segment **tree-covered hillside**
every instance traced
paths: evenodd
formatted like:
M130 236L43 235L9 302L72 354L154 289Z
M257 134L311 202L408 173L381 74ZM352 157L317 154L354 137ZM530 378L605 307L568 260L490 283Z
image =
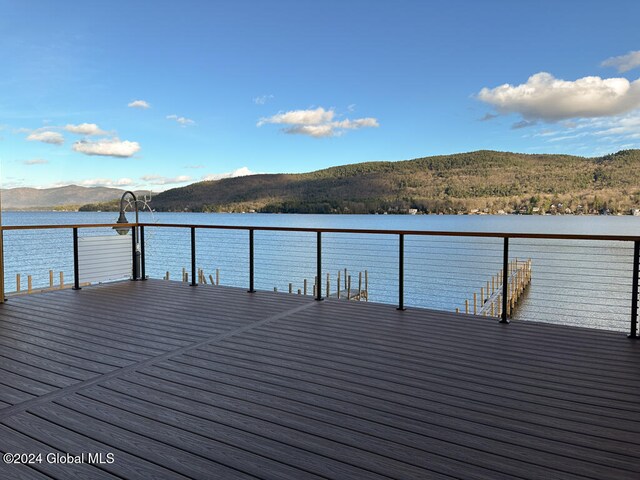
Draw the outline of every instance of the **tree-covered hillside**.
M537 213L551 212L568 213L628 213L631 209L640 207L640 150L627 150L602 157L592 158L564 155L535 155L489 151L481 151L451 155L428 157L396 162L372 162L340 166L302 174L265 174L198 183L160 193L152 199L152 207L159 211L243 211L317 213L349 213L402 212L412 208L428 213L471 213L475 211Z

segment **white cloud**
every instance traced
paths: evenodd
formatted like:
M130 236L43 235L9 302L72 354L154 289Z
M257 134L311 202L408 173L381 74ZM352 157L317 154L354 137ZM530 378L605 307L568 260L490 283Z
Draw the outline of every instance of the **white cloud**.
M121 178L116 180L103 178L97 178L93 179L89 179L78 182L71 182L71 183L87 187L120 187L129 186L133 184L133 180L130 178Z
M635 68L640 67L640 50L638 51L632 51L624 55L609 58L605 60L601 63L601 66L606 67L612 67L616 68L620 72L626 72Z
M242 167L231 172L216 174L212 174L204 175L202 178L203 181L214 181L223 179L228 178L232 178L244 176L253 175L257 173L253 172L246 167Z
M42 159L29 159L31 160L27 160L20 162L24 165L31 166L36 165L40 165L49 164L48 160Z
M270 117L261 118L257 124L258 127L268 124L274 124L291 125L283 130L285 133L306 135L317 138L326 137L339 136L346 130L353 130L368 127L379 127L377 119L369 117L352 120L348 119L334 121L335 113L333 110L326 110L320 106L316 109L296 110L276 114Z
M88 155L105 156L119 157L123 158L130 157L140 150L140 146L138 142L122 141L116 137L109 139L105 139L94 141L82 140L74 143L72 147L74 151Z
M521 121L513 123L511 127L511 129L519 129L531 127L537 125L537 121L533 121L521 120Z
M64 143L64 138L61 133L47 130L43 131L37 130L30 134L27 138L28 141L37 141L50 144L61 145Z
M147 109L151 107L151 105L147 102L143 100L134 100L127 105L128 107L133 108Z
M63 128L69 132L82 135L102 135L106 133L106 132L102 130L95 124L85 123L76 125L68 124Z
M174 177L167 177L151 174L153 175L145 175L140 178L149 184L154 185L161 185L176 184L188 182L192 180L191 177L185 175Z
M182 126L184 126L195 125L195 121L192 120L185 117L179 116L178 116L174 114L166 116L167 119L174 120Z
M296 110L283 113L279 113L272 116L260 119L257 125L261 126L268 123L273 124L309 125L316 125L330 122L334 116L334 111L320 107L314 110L309 109L305 110Z
M630 83L626 78L611 78L605 79L595 76L586 77L571 81L557 79L548 73L540 72L530 77L526 83L516 86L505 84L492 89L484 88L477 94L480 100L491 105L501 114L519 113L527 120L542 120L550 122L573 118L589 118L618 115L640 107L640 79Z
M274 98L274 95L260 95L262 96L255 97L253 100L254 103L258 105L263 105L267 103L270 100Z
M610 117L590 118L579 119L573 122L559 122L554 130L543 130L533 136L543 139L546 143L556 145L570 145L572 149L588 148L591 154L609 153L624 148L640 148L640 112L632 112L627 114ZM595 143L607 146L596 148Z

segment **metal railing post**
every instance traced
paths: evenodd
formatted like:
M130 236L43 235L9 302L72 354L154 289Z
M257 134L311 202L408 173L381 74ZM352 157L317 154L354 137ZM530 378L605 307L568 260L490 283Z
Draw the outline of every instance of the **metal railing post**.
M195 231L195 227L190 227L191 231L191 263L192 277L191 286L197 286L196 267L196 250Z
M638 338L637 328L638 310L638 281L640 258L640 241L636 240L634 243L633 270L632 291L631 314L631 321L629 338L636 339Z
M398 281L399 297L397 310L405 310L404 303L404 234L399 234L399 262L398 267L399 277Z
M137 281L139 273L138 271L137 252L136 226L131 226L132 234L132 281Z
M144 230L144 226L140 226L140 259L141 273L140 271L141 280L147 280L146 276L145 255L145 249Z
M505 236L504 240L503 253L503 270L502 279L503 283L502 288L502 311L500 323L504 324L508 324L510 322L507 318L508 293L509 265L509 238Z
M1 219L0 221L0 303L4 303L6 300L5 294L4 279L5 275L4 268L4 243L3 228L1 224Z
M249 233L249 288L248 293L255 293L254 284L254 230L250 228Z
M319 301L323 300L321 284L322 284L322 253L321 232L317 230L317 273L316 292L316 296L315 300Z
M78 232L78 228L73 228L73 250L74 272L74 283L73 290L80 290L81 288L79 284L79 265Z

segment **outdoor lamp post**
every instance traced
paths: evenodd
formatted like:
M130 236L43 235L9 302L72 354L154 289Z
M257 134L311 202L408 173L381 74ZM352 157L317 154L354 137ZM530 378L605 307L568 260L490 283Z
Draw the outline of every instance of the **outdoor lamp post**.
M122 196L120 200L120 206L119 217L116 222L118 224L129 223L126 217L125 212L125 197L129 194L133 198L133 202L135 210L135 223L137 224L139 219L138 202L136 195L130 191L125 191ZM114 227L118 234L122 235L126 235L129 231L129 227Z
M128 194L133 198L133 202L135 214L135 224L136 222L135 231L135 262L133 274L133 280L137 280L137 277L140 271L141 261L140 242L140 237L138 228L139 218L138 200L135 194L130 191L125 191L120 200L120 208L119 217L116 222L116 224L124 224L129 223L126 217L125 212L126 205L125 204L125 198ZM127 235L129 232L129 227L113 227L119 235Z

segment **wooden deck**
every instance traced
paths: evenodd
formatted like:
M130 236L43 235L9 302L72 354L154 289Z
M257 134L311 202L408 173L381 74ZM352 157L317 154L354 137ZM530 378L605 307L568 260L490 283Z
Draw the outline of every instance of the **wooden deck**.
M0 451L43 454L42 462L25 465L0 464L0 478L115 479L245 478L302 479L446 479L640 479L640 341L630 341L620 334L531 323L498 324L494 319L413 309L401 312L390 306L332 300L317 302L308 297L207 286L191 287L179 282L151 281L123 283L12 298L0 308ZM46 463L47 453L61 454L102 453L104 463Z

